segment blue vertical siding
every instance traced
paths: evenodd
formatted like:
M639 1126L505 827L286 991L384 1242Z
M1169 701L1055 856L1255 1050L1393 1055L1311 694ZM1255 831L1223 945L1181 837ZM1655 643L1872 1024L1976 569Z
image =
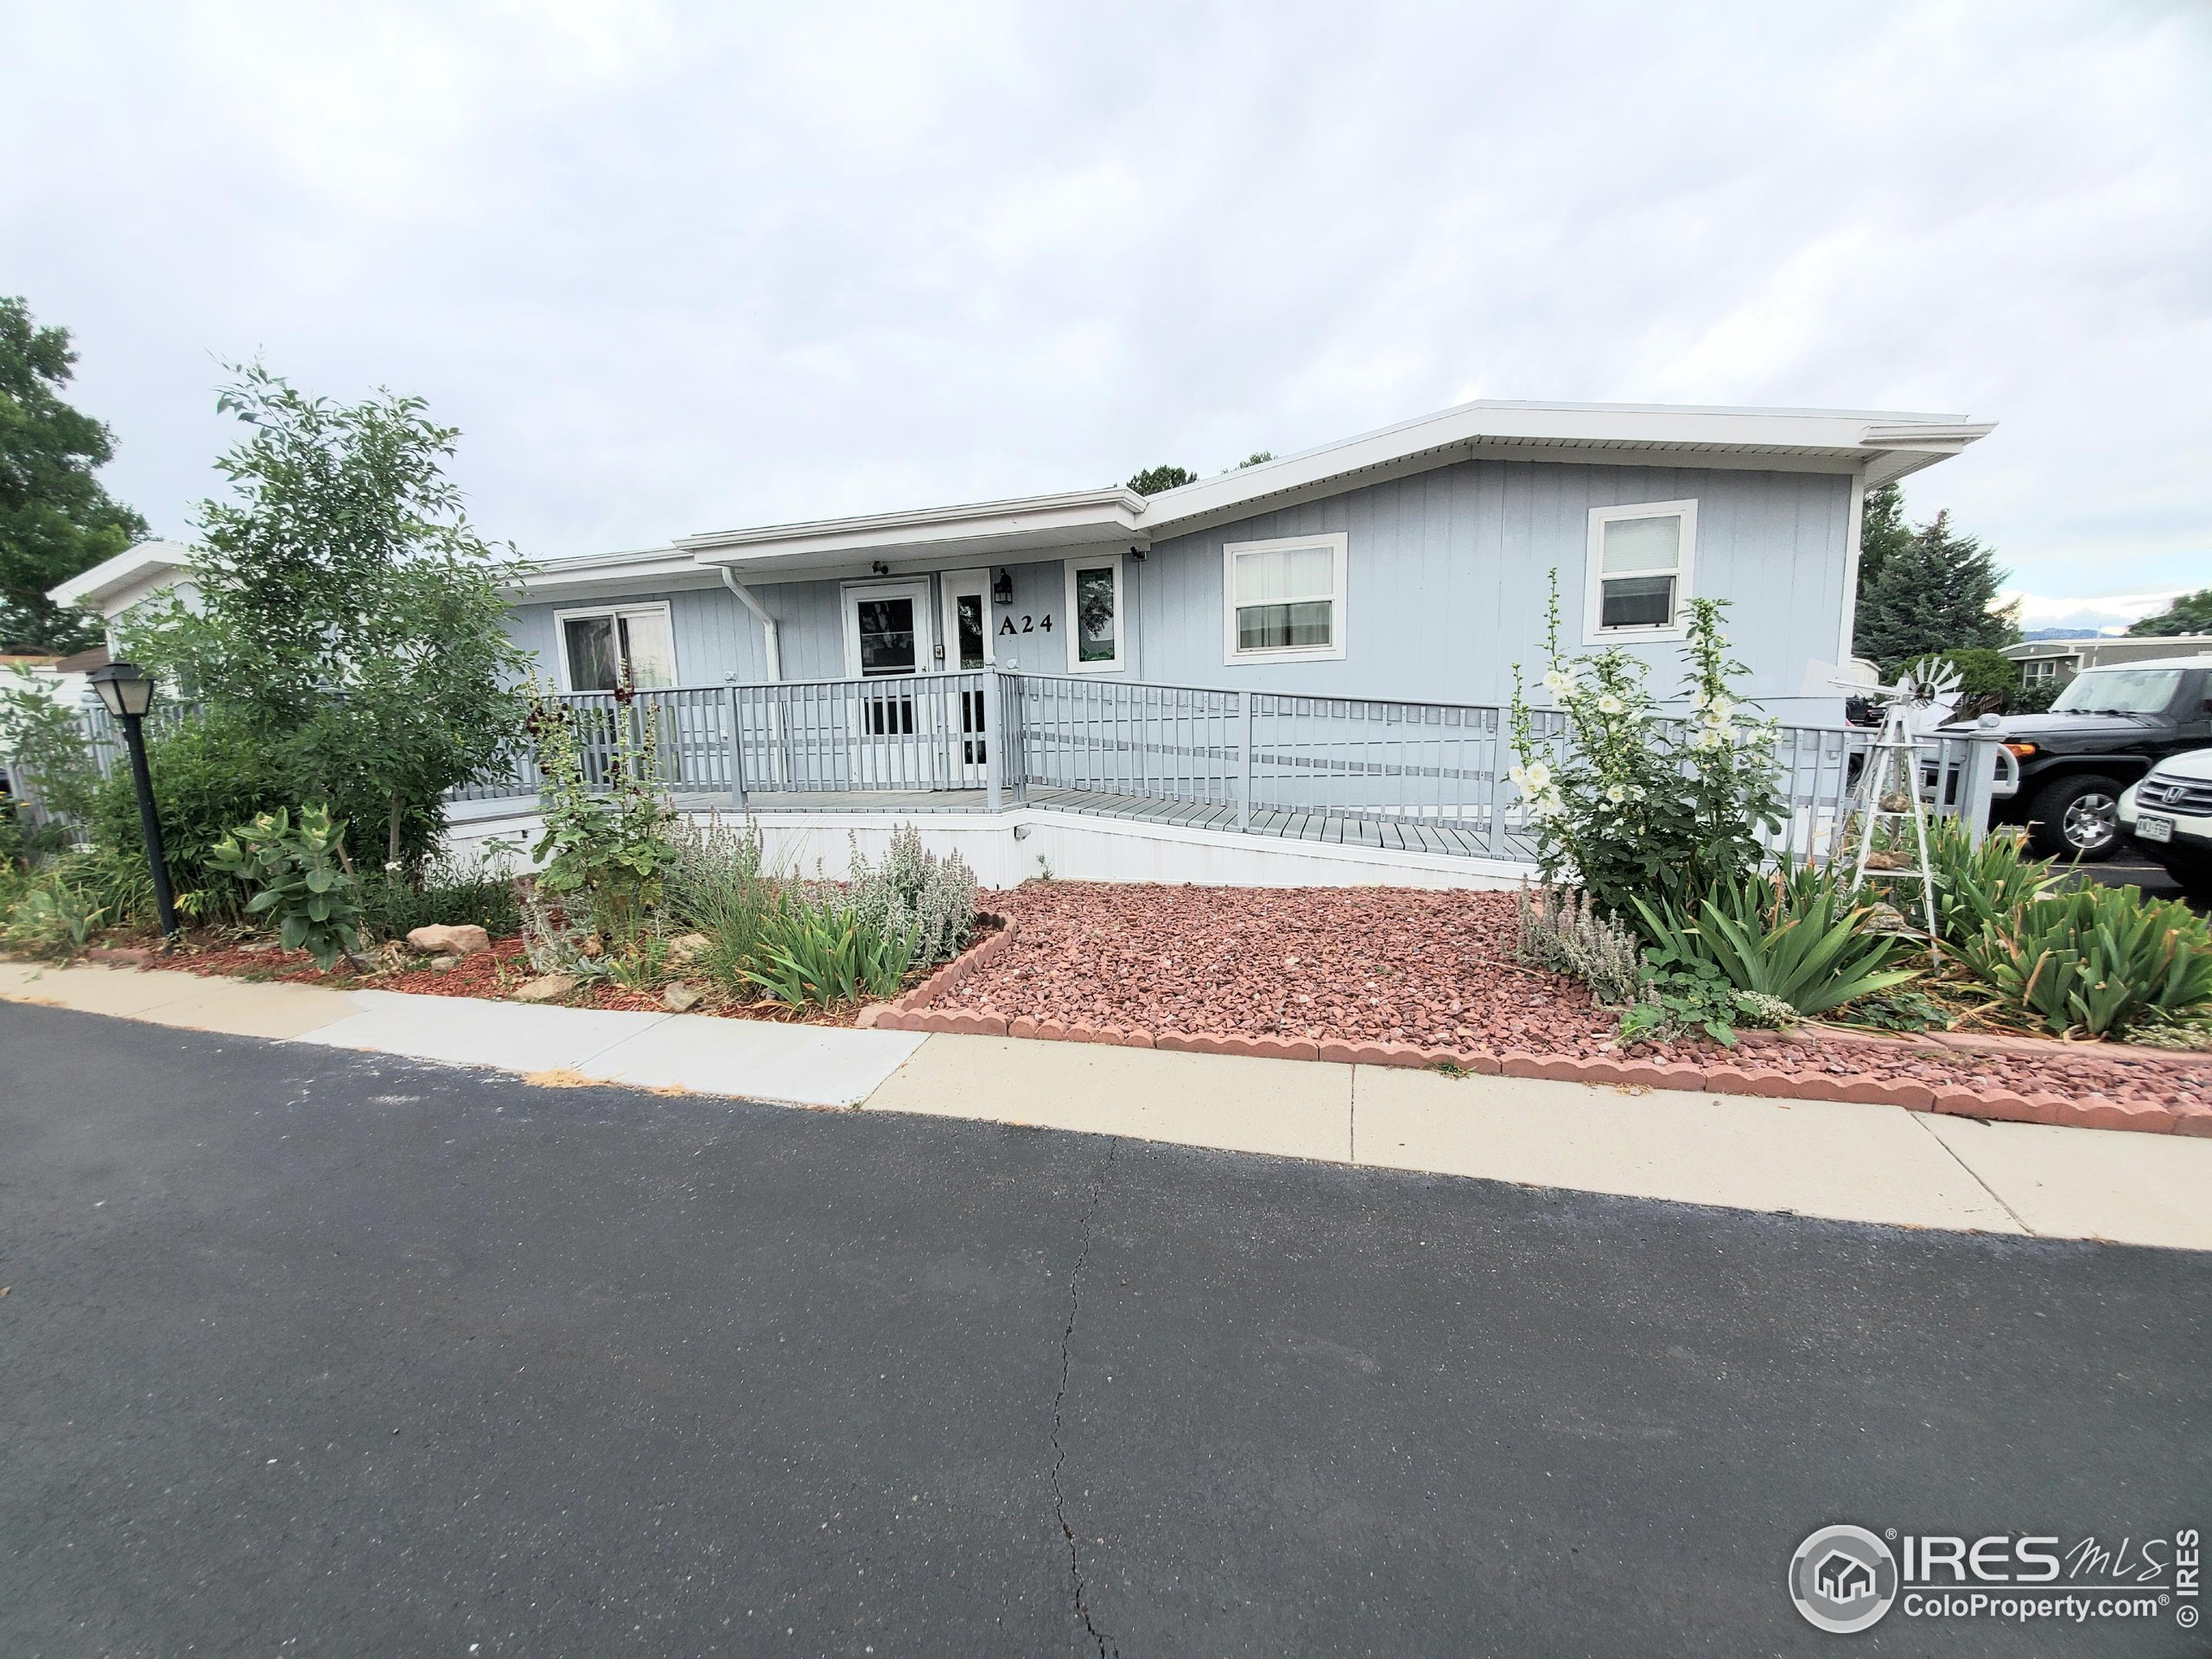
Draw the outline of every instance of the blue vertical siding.
M1848 531L1848 478L1829 474L1475 461L1391 480L1155 543L1145 559L1125 561L1130 677L1160 683L1427 701L1497 702L1510 692L1512 663L1540 670L1548 571L1558 569L1563 645L1580 653L1587 514L1592 507L1694 498L1700 504L1694 592L1731 601L1727 626L1734 652L1750 668L1751 691L1785 718L1833 718L1833 697L1803 698L1808 664L1834 662L1841 621ZM1341 661L1230 665L1224 661L1223 543L1338 531L1348 536L1346 657ZM690 685L765 678L760 624L725 589L641 592L625 602L664 599L671 604L679 677ZM1057 554L1000 564L1014 579L1013 605L992 607L995 657L1001 666L1055 675L1068 671L1063 559ZM845 673L839 582L757 584L754 590L779 623L786 679L836 678ZM554 611L589 602L519 605L512 631L551 666ZM1677 644L1631 646L1651 665L1654 690L1671 696L1683 671ZM931 635L939 625L932 583Z

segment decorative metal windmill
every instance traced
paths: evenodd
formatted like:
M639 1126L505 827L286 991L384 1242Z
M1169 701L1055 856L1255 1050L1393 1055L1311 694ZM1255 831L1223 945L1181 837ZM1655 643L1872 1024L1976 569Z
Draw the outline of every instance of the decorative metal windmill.
M1939 930L1925 807L1920 793L1920 724L1932 707L1955 700L1961 681L1957 666L1931 655L1906 665L1896 683L1876 694L1884 706L1882 723L1860 780L1855 808L1859 827L1853 887L1863 887L1869 873L1901 879L1918 877L1931 956L1939 956ZM1908 820L1912 823L1914 855L1874 846L1880 826Z

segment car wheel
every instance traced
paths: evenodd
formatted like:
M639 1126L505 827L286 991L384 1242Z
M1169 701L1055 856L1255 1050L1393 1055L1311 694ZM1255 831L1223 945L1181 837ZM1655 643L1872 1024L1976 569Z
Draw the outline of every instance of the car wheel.
M2031 837L2037 850L2047 857L2098 863L2112 857L2122 839L2114 814L2123 785L2102 775L2076 775L2056 780L2038 792L2030 813L2033 824Z

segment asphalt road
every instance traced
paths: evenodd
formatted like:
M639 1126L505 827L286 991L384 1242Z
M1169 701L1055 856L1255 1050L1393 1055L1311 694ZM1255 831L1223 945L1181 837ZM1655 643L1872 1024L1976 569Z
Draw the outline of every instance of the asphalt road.
M1918 1532L2149 1535L2212 1522L2212 1257L1872 1229L1226 1155L973 1123L780 1109L618 1090L543 1090L509 1078L0 1005L0 1654L60 1655L1760 1655L1836 1650L1790 1607L1783 1575L1799 1540L1832 1520ZM1851 1643L1865 1654L2205 1653L2171 1621L2068 1628L1910 1620L1897 1611Z

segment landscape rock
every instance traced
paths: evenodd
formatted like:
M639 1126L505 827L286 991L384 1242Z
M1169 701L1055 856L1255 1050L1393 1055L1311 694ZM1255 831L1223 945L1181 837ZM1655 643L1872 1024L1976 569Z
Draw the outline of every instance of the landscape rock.
M678 968L687 965L711 950L712 942L707 936L694 931L676 937L668 942L665 960L670 968Z
M512 994L512 1000L530 1003L542 1003L556 1001L572 993L581 982L578 976L556 973L537 976L527 981Z
M431 925L414 929L405 937L408 947L417 953L457 957L490 950L492 942L485 928L475 925Z
M664 1006L674 1013L685 1013L699 1004L704 995L703 988L695 984L679 982L668 985L663 991L661 1000Z

